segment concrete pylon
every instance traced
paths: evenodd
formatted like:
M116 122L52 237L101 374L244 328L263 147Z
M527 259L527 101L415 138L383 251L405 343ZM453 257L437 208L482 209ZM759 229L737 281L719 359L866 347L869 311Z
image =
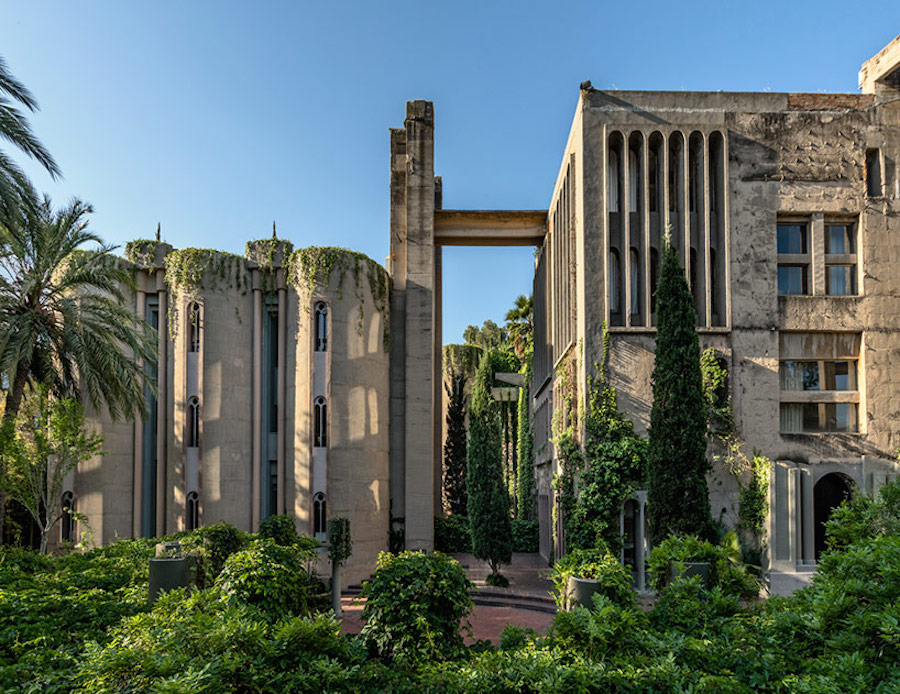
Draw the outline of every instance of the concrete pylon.
M400 530L400 518L404 519L405 549L433 550L433 527L440 470L438 457L441 431L437 418L440 412L440 249L435 246L434 226L436 195L434 168L434 128L433 103L426 101L408 101L404 128L391 130L391 238L388 268L393 278L391 314L390 460L392 529Z

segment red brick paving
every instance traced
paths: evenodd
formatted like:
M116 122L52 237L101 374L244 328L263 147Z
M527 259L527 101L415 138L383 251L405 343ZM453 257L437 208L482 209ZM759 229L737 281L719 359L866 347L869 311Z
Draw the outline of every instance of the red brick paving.
M498 643L500 634L507 625L511 624L532 629L539 634L546 632L553 620L553 615L533 610L476 605L469 618L472 629L472 636L466 638L466 643L470 644L477 640L490 640L494 645ZM361 614L364 601L358 598L342 597L343 616L341 633L358 634L362 626Z

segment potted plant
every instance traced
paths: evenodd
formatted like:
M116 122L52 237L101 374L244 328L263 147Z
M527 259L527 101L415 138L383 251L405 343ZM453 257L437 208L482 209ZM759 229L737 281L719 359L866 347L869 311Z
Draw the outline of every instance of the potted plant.
M550 574L550 578L554 585L554 596L559 610L570 610L577 605L592 609L594 595L599 594L620 605L628 605L634 603L634 592L631 585L631 577L629 571L623 567L606 546L593 549L574 550L556 562Z

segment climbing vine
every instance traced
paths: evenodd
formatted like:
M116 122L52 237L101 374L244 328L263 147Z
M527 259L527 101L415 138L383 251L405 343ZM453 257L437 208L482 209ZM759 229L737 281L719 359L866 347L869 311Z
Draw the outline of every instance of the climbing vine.
M714 457L734 476L739 488L738 505L738 528L741 532L742 545L749 563L758 564L765 545L765 523L769 510L769 478L771 461L756 448L750 458L743 452L744 441L737 435L728 384L728 373L725 360L714 348L708 348L701 355L701 368L704 395L707 406L709 435L722 452Z
M390 341L388 320L391 284L389 276L385 269L362 253L336 247L309 247L295 250L290 255L285 263L286 277L297 288L312 292L318 288L330 286L333 274L337 273L338 280L337 295L339 300L343 298L344 285L348 275L352 274L359 306L357 331L362 336L364 323L364 273L375 308L384 315L383 328L383 343L385 352L389 351Z
M127 243L125 249L125 256L127 260L135 265L145 267L151 266L155 260L157 248L161 242L156 240L144 239L137 239Z
M576 435L578 414L576 402L577 398L575 375L577 371L577 360L574 354L570 354L568 358L562 361L557 368L554 393L557 400L551 424L551 430L557 458L560 464L560 473L553 478L553 486L557 493L557 503L553 507L553 541L556 546L562 540L568 544L569 533L575 532L573 524L575 507L577 502L576 487L576 477L583 467L583 460ZM562 522L565 538L558 538L557 531L560 511L562 515Z
M166 284L170 293L168 316L170 337L174 340L177 333L177 308L184 298L189 301L195 299L203 281L218 287L220 283L240 291L249 289L249 276L244 258L235 254L208 249L186 248L172 251L165 258Z

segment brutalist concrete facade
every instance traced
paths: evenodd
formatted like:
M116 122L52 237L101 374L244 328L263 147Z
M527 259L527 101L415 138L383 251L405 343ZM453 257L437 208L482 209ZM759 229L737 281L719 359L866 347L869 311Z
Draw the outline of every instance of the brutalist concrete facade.
M756 448L773 460L767 540L775 590L800 586L822 546L822 525L836 499L855 488L874 492L898 471L900 387L900 220L900 185L895 164L900 158L900 37L880 54L877 74L869 61L860 76L864 94L781 94L600 91L583 84L549 215L549 230L538 257L535 286L536 327L535 394L537 472L544 552L551 553L552 476L558 472L550 441L558 366L572 360L580 385L601 354L604 322L611 333L610 373L624 409L645 432L652 403L655 307L653 294L666 229L680 255L694 298L701 348L714 347L727 365L737 434L748 452ZM736 479L718 467L709 478L713 515L735 527L738 490Z
M146 366L148 380L158 384L155 397L148 390L149 416L135 422L112 422L104 415L90 412L89 423L105 436L105 454L81 466L67 484L98 545L129 536L157 536L224 520L246 531L256 531L262 518L284 512L294 517L299 531L325 539L328 517L349 517L354 550L342 577L345 585L369 576L379 551L387 549L389 518L388 429L390 279L383 268L360 254L328 248L305 265L287 242L263 241L249 244L246 258L213 251L192 251L184 266L203 268L190 288L166 280L166 257L175 252L165 243L141 242L137 250L135 312L158 330L159 363ZM319 570L329 572L324 558Z

